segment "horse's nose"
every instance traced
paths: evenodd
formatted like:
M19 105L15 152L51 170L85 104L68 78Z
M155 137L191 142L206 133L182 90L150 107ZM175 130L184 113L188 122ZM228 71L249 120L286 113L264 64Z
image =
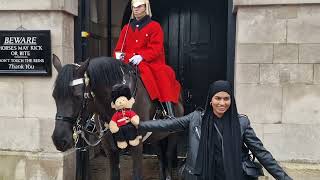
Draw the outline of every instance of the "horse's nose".
M60 140L56 140L55 142L57 150L62 151L62 152L66 150L68 148L66 147L68 143L67 140L63 139Z
M67 143L67 141L65 140L60 140L59 145L60 147L65 148L65 147Z

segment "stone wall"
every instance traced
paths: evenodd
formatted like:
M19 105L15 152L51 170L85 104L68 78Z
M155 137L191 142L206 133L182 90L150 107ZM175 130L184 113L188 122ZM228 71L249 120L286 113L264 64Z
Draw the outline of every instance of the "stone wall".
M54 127L55 107L54 101L51 95L52 94L53 84L57 73L54 69L51 77L28 77L0 76L0 124L1 128L0 135L1 139L0 144L0 180L51 180L74 179L74 153L70 152L62 154L56 151L51 139L51 135ZM74 0L1 0L0 5L0 18L1 30L15 30L20 27L30 30L51 30L52 53L54 53L60 57L64 63L72 63L74 60L74 17L77 13L78 1Z
M268 5L260 6L262 1L235 0L237 17L235 78L236 82L236 98L240 112L248 115L258 135L278 161L292 162L284 164L296 179L319 179L320 147L320 85L319 81L320 69L320 4L306 4L314 1L291 0L283 1L278 0L271 1L276 5ZM309 176L298 175L300 171L295 171L291 169L299 169L295 163L299 164L305 169L317 170L318 174ZM296 5L285 5L286 3L292 4L296 3ZM307 163L316 163L311 165Z
M112 51L113 51L115 47L118 40L120 34L123 17L124 13L125 13L126 7L129 1L130 0L117 0L117 1L112 3Z

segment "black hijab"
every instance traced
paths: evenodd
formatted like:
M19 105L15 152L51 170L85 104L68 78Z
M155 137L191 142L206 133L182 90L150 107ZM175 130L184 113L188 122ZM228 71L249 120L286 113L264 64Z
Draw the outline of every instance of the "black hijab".
M223 126L223 149L224 157L223 157L225 180L242 180L241 157L241 147L242 143L240 131L240 126L236 104L232 90L231 84L227 81L218 80L211 84L209 88L207 99L205 112L202 120L201 131L201 135L197 158L195 173L200 175L202 180L215 180L214 177L215 171L214 173L215 166L213 161L215 158L215 154L211 153L214 149L212 141L218 139L211 136L218 134L211 132L215 130L212 126L213 124L212 122L214 118L212 108L210 104L212 97L217 93L222 91L227 92L230 96L231 100L231 104L228 110L226 111L221 119Z

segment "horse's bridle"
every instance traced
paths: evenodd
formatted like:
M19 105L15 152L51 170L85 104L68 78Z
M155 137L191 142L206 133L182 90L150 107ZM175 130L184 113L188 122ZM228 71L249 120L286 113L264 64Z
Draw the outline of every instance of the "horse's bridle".
M106 133L107 129L102 129L101 123L100 125L100 131L99 135L98 135L92 131L88 131L83 125L87 122L83 122L83 116L88 104L89 100L94 98L94 96L93 92L91 92L89 85L89 79L86 73L84 73L84 77L73 80L69 83L69 86L73 87L84 84L84 89L83 98L81 102L81 108L78 113L76 117L68 117L60 116L56 115L56 121L63 121L68 123L72 125L73 127L73 140L76 147L79 139L79 135L82 137L89 146L94 146L98 145L101 141L101 139ZM87 139L86 134L93 135L98 139L96 142L92 143ZM93 121L95 116L93 115L90 121ZM80 67L80 65L76 64L72 64L78 67ZM87 147L83 147L81 148L85 148Z
M77 116L78 117L68 117L56 115L55 120L58 121L63 121L68 123L72 125L74 125L77 121L79 118L80 117L82 116L82 112L85 110L83 110L85 105L83 105L87 103L83 101L87 101L86 100L82 100L82 105L80 110ZM71 84L73 83L70 83L70 86L75 86L80 84L72 85ZM75 79L77 80L73 80L72 82L74 81L78 81L78 83L80 79Z
M81 136L89 146L94 146L98 145L101 141L102 137L106 135L108 133L105 133L109 130L108 128L102 129L102 125L101 124L99 125L100 129L100 131L99 135L96 135L96 133L89 131L84 127L83 123L83 115L90 99L94 99L94 94L91 90L89 86L89 79L86 72L85 72L84 77L73 80L70 82L69 86L73 87L76 86L83 84L85 85L84 88L83 98L81 104L81 108L76 117L65 117L56 115L56 120L59 121L63 121L69 123L73 126L73 136L75 147L77 144L79 139L79 135L82 135ZM135 83L134 88L132 92L132 97L136 96L137 89L138 73L138 69L136 65L134 68L135 79ZM92 143L87 139L86 134L88 134L96 136L98 140L96 142ZM120 66L123 77L122 83L126 85L125 74L122 68ZM80 65L76 64L74 64L75 66L80 67ZM93 114L93 117L89 120L93 120L94 116ZM100 120L97 121L100 123Z
M58 121L62 121L72 124L70 125L74 125L76 122L77 118L72 117L68 117L60 116L56 115L55 120Z
M73 125L73 138L76 146L79 139L79 135L81 135L82 139L84 139L88 146L97 146L101 141L102 137L106 135L108 130L107 128L102 129L103 126L101 125L100 120L98 120L100 129L99 128L99 132L98 136L95 132L87 130L84 126L83 118L83 114L86 108L87 108L88 102L91 98L92 101L94 98L94 94L91 90L89 86L89 79L86 72L85 74L84 72L84 77L79 79L76 79L70 82L70 86L75 86L81 84L85 84L85 86L81 108ZM86 134L92 135L96 137L97 138L96 142L92 143L88 140ZM93 115L89 121L94 121L95 115L94 113ZM85 148L87 147L83 147L81 148Z
M77 116L78 117L68 117L60 116L56 115L55 120L58 121L63 121L68 123L74 126L77 121L82 114L83 110L83 104L85 103L87 103L82 101L82 107L81 108ZM84 84L84 78L79 78L74 80L69 83L69 86L73 87L79 85ZM81 67L79 66L81 65L73 63L75 64L72 64L78 68Z

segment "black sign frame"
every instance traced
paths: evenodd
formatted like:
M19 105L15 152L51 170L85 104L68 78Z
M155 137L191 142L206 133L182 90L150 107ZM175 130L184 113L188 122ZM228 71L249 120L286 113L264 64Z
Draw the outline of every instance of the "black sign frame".
M50 30L0 30L0 76L52 76L52 68L51 61L52 57L51 40L51 34ZM21 39L14 39L15 36ZM3 47L5 46L11 46L9 47ZM16 51L13 53L11 52Z

